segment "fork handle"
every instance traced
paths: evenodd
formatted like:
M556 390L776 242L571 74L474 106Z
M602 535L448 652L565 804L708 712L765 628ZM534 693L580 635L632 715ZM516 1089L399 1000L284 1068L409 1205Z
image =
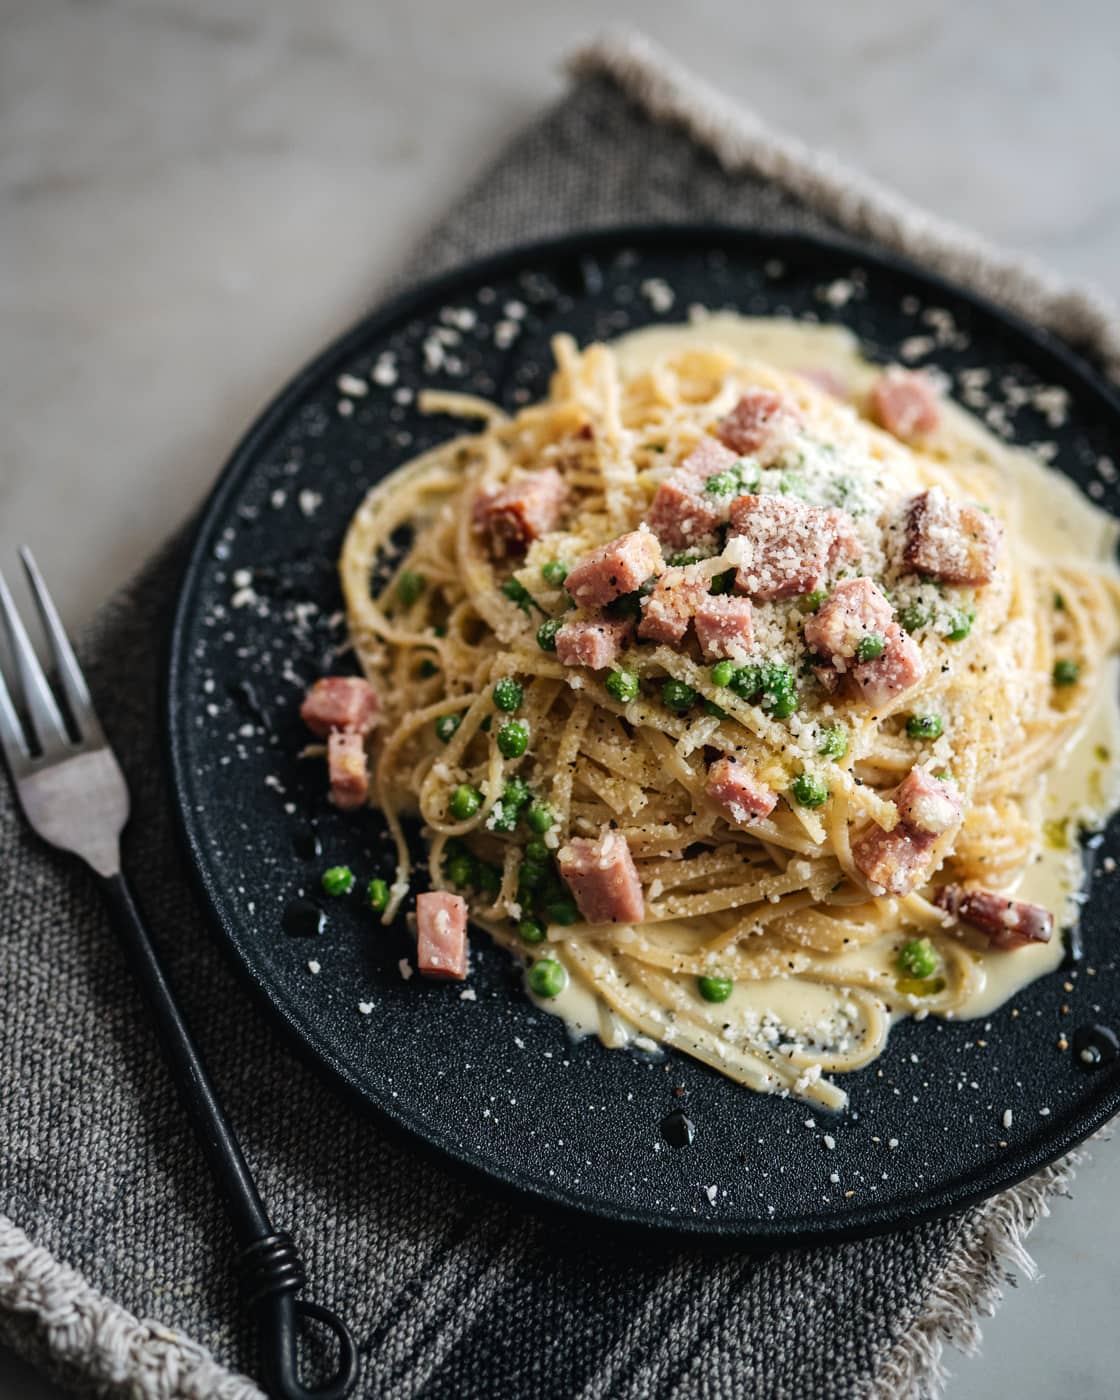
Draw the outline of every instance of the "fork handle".
M279 1400L338 1400L350 1392L358 1378L359 1358L354 1338L342 1320L324 1307L296 1297L306 1281L302 1263L291 1237L273 1227L198 1049L174 995L126 878L120 872L101 878L104 893L133 971L141 983L164 1055L211 1172L222 1193L239 1248L237 1263L245 1301L256 1317L267 1393ZM297 1325L300 1314L323 1324L336 1336L340 1358L334 1375L319 1386L305 1387L299 1378Z

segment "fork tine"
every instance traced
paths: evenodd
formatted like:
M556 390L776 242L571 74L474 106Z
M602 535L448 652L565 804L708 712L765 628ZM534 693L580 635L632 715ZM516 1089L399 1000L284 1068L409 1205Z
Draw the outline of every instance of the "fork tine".
M15 661L34 737L45 753L56 753L70 745L64 723L48 683L18 613L4 577L0 572L0 608Z
M100 737L100 729L86 682L67 635L42 575L30 550L24 546L19 551L52 652L62 690L75 725L80 735L85 739Z
M29 758L24 735L1 670L0 670L0 746L6 757L14 778L19 778L28 766Z

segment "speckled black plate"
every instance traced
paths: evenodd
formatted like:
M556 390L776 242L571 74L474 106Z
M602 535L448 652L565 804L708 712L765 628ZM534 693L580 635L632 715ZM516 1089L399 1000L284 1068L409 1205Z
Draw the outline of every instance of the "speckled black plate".
M372 481L461 426L417 413L414 391L427 384L492 396L512 410L546 391L549 336L567 330L582 342L685 316L692 303L847 324L871 357L938 366L956 393L1020 443L1047 443L1057 465L1113 511L1119 505L1108 458L1120 442L1120 403L1083 365L1054 342L978 299L904 264L843 243L721 229L645 230L590 235L514 252L452 274L375 312L301 373L254 426L225 469L203 515L175 619L166 708L171 768L186 843L206 903L241 964L288 1032L367 1104L453 1159L527 1195L617 1221L698 1234L785 1240L873 1232L958 1207L1001 1189L1063 1153L1120 1109L1120 1064L1091 1071L1065 1043L1089 1023L1120 1019L1120 972L1113 952L1115 880L1101 870L1107 852L1120 855L1116 822L1088 855L1097 871L1083 922L1083 956L983 1022L900 1024L878 1064L844 1078L850 1111L834 1118L791 1100L757 1097L675 1052L659 1064L568 1038L562 1025L527 1002L510 956L475 935L469 988L402 978L399 962L411 954L407 930L376 927L357 899L328 900L317 891L323 865L347 862L365 879L391 873L391 851L376 815L342 816L326 805L322 765L295 758L305 739L296 711L306 684L326 670L348 670L335 561L349 517ZM285 930L285 909L308 895L326 912L322 932L301 937ZM683 1106L698 1129L692 1146L671 1151L658 1129L662 1118Z

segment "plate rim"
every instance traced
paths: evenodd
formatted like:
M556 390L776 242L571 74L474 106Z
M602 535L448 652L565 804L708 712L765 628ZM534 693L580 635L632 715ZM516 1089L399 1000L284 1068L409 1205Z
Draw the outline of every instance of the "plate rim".
M434 1138L422 1121L393 1103L373 1099L352 1072L313 1032L300 1008L272 994L224 917L207 871L204 847L186 799L187 766L179 717L191 660L185 632L214 529L222 521L229 496L253 464L259 447L273 434L309 387L370 337L442 299L465 283L484 281L540 259L684 244L729 243L779 253L776 244L851 258L944 293L1008 327L1099 398L1120 423L1120 392L1089 361L1059 337L992 299L899 254L844 235L715 222L663 221L595 228L512 244L486 256L461 263L377 302L299 368L256 415L228 455L188 528L189 539L164 643L158 715L175 834L206 924L227 957L299 1058L342 1090L346 1100L372 1115L400 1141L447 1169L466 1175L477 1186L534 1210L561 1211L584 1224L595 1221L645 1237L692 1243L747 1243L756 1246L849 1241L919 1225L971 1208L1057 1162L1120 1113L1120 1083L1104 1080L1083 1111L1054 1123L1054 1130L1033 1148L1027 1145L919 1196L912 1211L903 1203L854 1207L840 1222L825 1213L781 1220L727 1221L702 1215L667 1219L635 1206L605 1207L552 1185L547 1190L517 1177L459 1143Z

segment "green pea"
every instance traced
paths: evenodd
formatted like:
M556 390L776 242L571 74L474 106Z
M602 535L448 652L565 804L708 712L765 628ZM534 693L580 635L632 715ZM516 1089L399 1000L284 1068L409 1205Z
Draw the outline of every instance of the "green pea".
M464 821L474 816L478 811L482 802L482 796L479 790L468 784L461 784L453 791L449 804L450 814L458 821Z
M546 936L546 931L543 925L537 920L533 918L525 918L518 923L517 930L520 938L526 943L535 944L542 942Z
M899 618L902 627L909 633L913 633L928 624L930 620L930 611L922 604L914 600L901 611Z
M555 817L551 808L542 802L533 801L526 812L526 820L531 830L539 834L543 834L550 830L555 823Z
M434 661L425 658L421 663L419 669L419 676L423 679L427 679L437 674L438 668Z
M543 580L551 586L559 586L563 584L567 576L568 570L567 565L561 561L555 560L548 562L542 566L541 572Z
M547 864L551 859L551 852L545 843L538 839L532 839L525 845L525 858L536 863Z
M705 714L723 720L729 718L728 712L711 700L704 699L704 710Z
M522 809L529 800L530 792L528 785L520 776L515 775L505 782L499 802L495 804L487 824L491 830L502 832L511 832L515 829Z
M568 983L568 974L563 965L554 959L543 959L533 964L529 970L527 979L531 991L539 997L547 999L554 998L562 992Z
M822 728L819 735L817 751L820 756L835 760L842 759L848 751L849 743L845 730L840 725L830 725Z
M563 624L559 619L548 619L539 626L536 633L537 644L543 651L556 651L556 635Z
M514 577L510 577L501 586L501 590L508 599L513 602L523 611L528 613L530 606L537 606L532 596L522 583Z
M792 494L804 498L806 493L804 480L797 472L781 472L778 489L781 495Z
M1079 679L1080 669L1076 662L1068 659L1059 659L1053 667L1053 684L1058 687L1065 687L1075 685Z
M606 690L619 703L629 703L638 696L640 688L639 678L636 673L626 670L617 670L611 672L606 678L603 683Z
M735 673L735 665L729 660L725 659L716 663L710 670L710 677L714 685L725 687L730 684Z
M943 729L943 720L938 714L914 714L908 718L906 727L908 736L915 740L934 740L941 736Z
M550 923L566 926L574 925L580 918L579 911L573 900L562 895L546 900L543 906L544 912Z
M705 556L701 550L693 548L676 551L667 557L667 563L673 567L682 567L697 562Z
M449 882L459 889L473 883L475 875L475 862L469 854L463 853L455 855L446 862L444 868L445 875Z
M761 703L763 710L778 718L786 718L796 710L798 699L793 674L789 667L781 663L769 663L761 672L762 687L764 692Z
M493 693L494 704L501 710L505 712L513 712L519 708L524 698L523 688L517 681L511 678L502 678L494 684Z
M699 976L697 980L697 989L702 999L710 1003L722 1003L728 1000L734 988L734 984L731 979L717 976Z
M435 731L439 739L445 744L449 742L462 723L462 713L455 712L438 717L435 722Z
M520 757L526 752L529 741L529 728L523 721L508 721L498 730L496 738L498 750L505 759L515 759Z
M667 708L679 714L686 713L694 704L697 698L697 693L692 687L681 681L670 678L663 683L662 690L662 699Z
M381 878L374 878L369 881L367 889L367 898L371 909L376 913L383 913L388 906L390 894L387 882Z
M860 662L868 662L879 658L885 649L885 638L879 633L870 633L862 637L856 648L856 659Z
M403 606L410 607L418 600L426 588L426 579L421 573L410 570L403 570L398 577L396 588L397 597Z
M956 642L966 639L971 631L975 617L975 612L971 609L956 610L950 615L948 629L945 635L948 640Z
M496 867L484 862L479 862L476 873L476 881L480 892L492 898L496 897L500 891L502 879L501 873Z
M355 876L349 866L334 866L323 871L321 878L322 887L328 895L337 896L349 894L355 884Z
M757 695L762 688L763 683L762 672L759 667L752 665L746 665L736 669L730 681L730 687L737 696L745 701L750 701Z
M548 877L549 872L546 867L529 860L524 860L518 868L518 887L519 893L523 899L529 897L536 891L541 889Z
M737 474L731 470L726 470L709 477L705 484L706 493L722 497L733 495L739 488L739 479Z
M736 569L730 569L713 577L709 586L709 592L714 595L730 594L733 590L736 574Z
M825 782L819 777L806 771L798 775L792 782L790 791L795 800L801 805L810 808L821 807L829 798L829 790Z
M503 788L501 799L504 806L520 811L530 799L531 793L528 785L523 778L515 774L508 779Z
M910 977L921 980L931 977L938 967L938 956L929 938L907 941L899 951L897 962L900 970Z
M816 589L800 598L797 604L799 611L803 614L815 613L828 598L828 590Z

